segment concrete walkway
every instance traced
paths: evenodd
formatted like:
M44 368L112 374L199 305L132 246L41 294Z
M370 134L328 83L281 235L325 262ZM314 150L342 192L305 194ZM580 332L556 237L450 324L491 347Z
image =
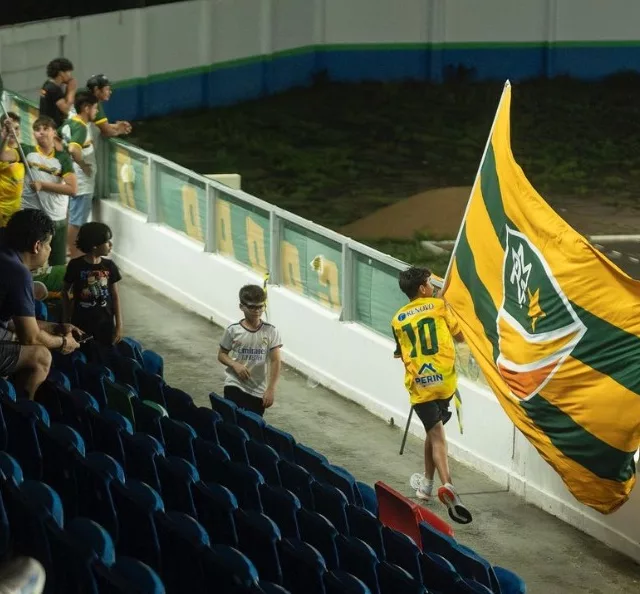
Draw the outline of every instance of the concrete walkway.
M521 498L506 492L483 475L453 461L452 471L459 489L474 516L474 522L468 526L454 526L457 539L475 549L493 563L513 570L525 578L530 594L627 594L640 591L640 565L539 509L523 502ZM284 368L274 406L267 413L268 421L294 435L296 439L321 451L333 462L346 467L359 479L372 485L380 479L409 496L414 495L408 485L409 475L422 469L422 442L410 435L404 456L397 455L403 431L366 412L359 406L322 387L311 387L304 376L289 368ZM146 347L157 351L164 356L166 382L189 392L199 405L208 405L209 391L222 391L223 369L216 359L222 329L127 276L121 289L124 307L125 334L136 337ZM431 508L448 520L445 509L438 504Z

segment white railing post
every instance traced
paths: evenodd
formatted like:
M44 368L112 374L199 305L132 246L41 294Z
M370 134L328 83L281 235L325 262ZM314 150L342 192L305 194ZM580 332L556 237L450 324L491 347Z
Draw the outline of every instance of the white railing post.
M269 284L277 285L281 283L281 253L280 246L282 234L282 220L277 214L275 210L270 210L270 242L269 265Z
M205 247L205 252L213 253L217 253L217 218L216 214L217 190L211 184L207 183L206 186L206 224Z
M159 223L160 221L158 201L158 188L157 177L158 173L156 160L152 154L148 154L147 159L149 171L148 172L149 178L148 193L149 193L148 212L147 223Z
M342 308L340 320L344 322L354 321L356 317L356 301L357 293L355 269L355 255L350 246L349 241L342 242L342 261L341 296Z

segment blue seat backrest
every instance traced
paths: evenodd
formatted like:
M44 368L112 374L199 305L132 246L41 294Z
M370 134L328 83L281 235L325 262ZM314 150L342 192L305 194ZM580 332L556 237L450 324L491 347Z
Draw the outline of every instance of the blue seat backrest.
M346 514L346 508L348 504L346 496L338 489L334 486L314 481L312 484L312 488L315 505L315 510L328 518L341 534L349 535L349 527Z
M218 424L223 422L222 416L217 412L207 407L200 406L192 410L191 425L195 430L198 436L206 440L216 443L219 441L216 428Z
M236 424L237 421L236 412L238 408L235 403L220 396L213 392L209 393L209 399L211 404L211 408L220 414L225 422Z
M298 514L302 507L299 499L290 491L282 487L274 485L264 484L260 489L261 499L264 513L273 519L278 525L284 538L300 538L300 534L298 522Z
M193 443L197 436L195 430L185 422L172 419L168 417L163 417L160 421L163 435L167 452L173 455L181 457L193 464L197 463L193 447Z
M259 575L253 563L242 553L236 549L225 545L215 544L203 552L203 566L205 574L205 582L215 584L219 592L233 592L258 591Z
M162 496L168 509L181 512L197 517L197 514L192 494L192 485L199 482L200 478L196 467L185 459L174 456L158 458L157 462L158 474L160 479Z
M223 423L217 428L217 432L220 445L228 452L234 462L245 464L249 464L249 460L246 445L249 440L249 436L246 431L237 425L227 423Z
M287 460L281 459L278 466L282 486L294 493L299 499L304 507L313 510L315 506L312 485L314 482L312 475L302 467Z
M296 539L283 539L281 543L280 554L283 576L283 586L293 592L305 592L309 594L324 594L324 575L327 569L324 559L318 550L306 542Z
M411 538L405 534L392 528L384 526L382 531L385 547L387 561L397 565L404 569L419 581L422 582L422 573L420 565L420 556L421 552L419 548Z
M138 432L132 435L123 434L122 439L125 455L127 470L127 476L131 478L135 478L144 482L157 491L161 490L160 480L156 463L158 457L164 457L165 453L164 448L161 443L152 436L143 432Z
M221 473L226 473L224 463L231 460L227 451L220 445L198 438L193 443L196 460L196 465L199 471L202 480L217 482Z
M295 460L294 447L296 442L292 435L273 426L268 424L266 424L263 430L266 443L275 449L279 453L280 457L293 463Z
M358 538L364 541L372 547L380 559L385 559L385 548L383 540L382 526L377 517L367 510L361 507L351 504L347 505L347 518L349 526L349 534Z
M239 509L236 515L236 519L240 550L250 558L256 567L261 578L276 583L282 583L282 572L278 552L278 547L281 540L280 530L273 520L264 514L255 511Z
M354 537L339 535L337 540L340 568L354 575L363 581L369 588L373 594L380 594L377 571L378 569L379 561L373 549L363 541Z
M260 415L244 409L238 408L236 412L236 416L237 424L247 432L251 438L260 441L264 441L264 428L266 423Z
M340 570L326 572L324 581L326 589L326 594L371 594L371 590L367 587L365 583L348 572Z
M195 405L191 396L185 392L176 388L166 385L163 390L166 404L166 408L171 418L189 423L191 419L192 412Z
M378 577L381 594L393 594L400 591L404 594L426 594L426 590L421 581L417 579L404 569L397 565L392 564L385 561L379 564L378 569Z
M329 569L337 569L339 566L339 562L337 546L337 539L339 532L327 518L317 513L303 508L298 513L298 522L301 539L309 543L313 546L322 554Z
M194 485L192 491L198 519L210 536L210 540L214 543L228 545L234 547L238 547L238 537L236 528L235 515L239 507L237 499L229 489L217 483L200 483Z
M276 451L270 446L264 443L252 439L246 443L246 449L250 465L259 470L263 475L267 483L277 486L281 486L281 480L279 472L278 465L280 459Z

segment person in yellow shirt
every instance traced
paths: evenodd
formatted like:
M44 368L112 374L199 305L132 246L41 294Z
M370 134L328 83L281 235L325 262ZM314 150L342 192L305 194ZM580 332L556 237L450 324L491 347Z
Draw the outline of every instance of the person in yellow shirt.
M19 162L12 163L0 162L0 227L5 227L10 217L21 208L21 197L25 173L25 167L23 163ZM17 149L16 136L19 140L20 128L20 116L13 112L9 112L0 118L0 154L7 148ZM15 135L11 131L12 127Z
M410 478L410 484L419 499L429 501L432 496L436 469L442 484L438 491L438 498L447 506L451 519L459 523L466 524L472 521L471 513L462 503L452 481L448 461L447 441L444 425L452 416L449 405L457 388L454 341L464 340L457 322L443 299L435 297L430 280L431 273L428 269L413 267L399 273L399 287L411 301L396 312L391 323L396 343L395 358L402 358L405 368L405 386L409 394L412 407L424 426L427 436L425 440L424 474L416 473Z

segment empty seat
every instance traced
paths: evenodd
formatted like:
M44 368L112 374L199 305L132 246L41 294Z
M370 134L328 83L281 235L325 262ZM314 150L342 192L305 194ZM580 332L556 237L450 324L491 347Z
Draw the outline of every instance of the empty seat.
M423 553L420 557L421 571L423 578L423 584L430 590L441 592L452 592L455 587L456 583L462 579L451 562L438 554L437 553Z
M328 519L320 514L302 508L298 514L298 522L301 539L315 547L322 555L325 561L327 568L336 570L339 566L338 552L336 543L339 532Z
M137 361L128 357L120 355L116 355L112 358L113 364L113 369L117 382L123 385L132 387L138 394L139 389L138 380L137 382L138 372L143 366Z
M192 492L198 520L206 530L212 543L227 545L233 547L238 547L238 537L236 528L235 515L239 507L237 499L229 489L217 483L205 483L201 482L194 485Z
M236 522L240 549L254 564L261 578L282 585L282 572L278 552L278 547L281 540L281 534L277 525L266 515L255 511L239 509L236 515Z
M367 587L365 583L348 572L340 570L335 570L326 573L324 577L324 581L326 588L326 594L371 594L371 590Z
M265 442L276 450L280 457L291 462L295 462L294 448L296 442L292 435L268 424L266 424L263 430Z
M419 558L421 553L420 549L414 541L407 535L398 531L385 526L382 530L386 555L386 560L390 563L398 565L409 573L422 584L422 575Z
M264 443L252 439L246 443L246 449L250 465L259 470L267 483L276 486L280 486L281 482L278 465L280 459L276 451L270 446Z
M348 504L346 497L339 489L327 484L316 482L312 482L312 488L315 506L315 510L319 513L327 517L340 533L347 535L349 534L349 527L346 514L346 508Z
M220 478L225 472L224 463L230 460L229 454L221 446L205 440L197 438L194 442L194 451L196 458L196 464L202 480L209 481L218 482Z
M17 460L7 452L0 451L0 473L2 473L6 479L12 479L18 486L24 479L23 471Z
M177 511L185 513L195 517L197 516L192 494L192 485L199 482L200 478L196 467L185 459L174 456L160 457L157 460L157 467L161 485L161 491L165 507L169 511Z
M92 395L97 401L101 410L107 407L107 397L104 382L106 378L115 381L115 377L112 371L107 367L103 365L79 361L74 364L78 376L79 388L86 391Z
M165 447L168 453L185 459L191 463L196 465L196 459L193 447L193 443L197 436L195 430L189 425L182 421L172 419L164 416L161 420L162 431L164 438Z
M343 535L338 535L337 542L340 569L351 573L363 581L369 588L373 594L380 594L377 571L379 563L374 550L363 541L357 538Z
M259 578L257 570L251 561L241 552L233 548L224 545L214 544L209 549L205 549L202 556L202 563L205 576L205 583L214 584L218 592L225 592L240 593L258 591Z
M222 470L219 476L219 482L230 489L238 499L239 505L243 508L263 512L260 494L260 487L264 482L264 478L255 468L231 461L222 463Z
M142 345L137 341L131 337L123 337L121 341L116 345L117 351L120 355L134 360L141 365L143 364Z
M136 393L132 390L130 386L105 378L104 383L105 391L107 399L107 407L111 410L119 413L129 420L134 428L135 426L135 417L131 400L137 397Z
M26 478L37 480L41 479L42 469L42 456L36 432L36 424L42 415L37 412L38 403L21 400L14 402L4 399L2 407L8 435L7 450L20 464ZM36 407L26 406L25 402Z
M300 538L298 522L298 514L301 509L301 504L298 498L292 492L282 487L265 484L260 487L261 500L264 512L268 516L273 519L280 529L282 536L286 538Z
M267 425L263 418L259 415L241 408L236 409L236 418L238 426L245 430L252 440L264 441L264 427Z
M294 452L295 462L304 468L309 472L315 475L318 472L320 472L323 465L328 463L328 459L322 454L310 447L300 443L296 443L294 447Z
M130 421L118 413L109 409L98 412L91 410L88 411L95 449L102 451L116 459L120 464L125 465L125 458L121 434L125 432L133 435L133 429Z
M139 391L138 393L140 398L144 400L150 400L166 408L166 402L164 394L164 391L166 384L161 376L150 373L144 369L136 369L136 378Z
M149 434L138 432L132 435L122 434L122 441L125 454L127 475L131 478L135 478L144 482L159 492L161 491L161 485L157 467L157 459L165 455L164 448L160 442Z
M194 429L199 437L206 440L215 443L219 443L216 426L223 421L221 415L210 408L201 406L202 407L194 407L191 414L192 414L189 423Z
M190 395L183 391L176 388L165 385L164 390L164 395L166 404L166 408L170 417L180 421L189 422L195 405Z
M381 562L378 567L378 578L381 594L395 594L401 592L404 594L426 594L426 590L421 581L417 579L408 572L399 566L386 562Z
M143 361L143 365L146 371L153 374L163 377L164 375L164 362L163 357L154 351L153 350L145 349L142 354Z
M126 556L119 555L114 565L96 574L100 594L130 594L134 592L140 592L146 594L165 594L165 588L157 572L140 560Z
M168 416L165 410L159 405L152 401L144 401L134 397L131 402L136 423L136 430L151 435L161 443L164 444L164 436L161 423L162 418Z
M364 508L351 504L347 506L347 518L349 526L349 534L361 539L372 547L380 560L385 559L385 547L383 542L382 525L376 516Z
M63 423L73 428L81 434L85 442L87 449L90 450L94 447L93 437L89 415L89 410L99 411L99 406L97 401L92 395L85 391L80 389L75 389L68 393L60 393L60 403Z
M283 586L293 594L324 594L324 585L323 578L326 571L326 565L322 556L314 547L307 543L296 539L282 539L280 549L280 557L283 574Z
M209 399L211 404L211 408L220 414L225 422L236 424L237 420L236 416L237 406L235 403L220 396L212 392L209 395Z
M282 486L289 490L296 495L304 507L314 510L314 498L312 489L313 477L309 472L300 466L287 460L281 459L278 465L279 472Z
M161 574L168 594L205 594L208 589L204 581L204 575L201 561L203 550L209 546L210 542L206 530L193 518L186 514L178 512L167 512L166 514L160 513L156 515L156 527L161 548L162 570Z
M246 445L249 440L248 434L239 426L227 423L221 423L217 430L218 439L220 444L229 454L233 461L243 464L249 464L249 460Z
M12 383L8 380L4 378L0 378L0 394L5 396L11 400L16 401L16 392L15 388Z

